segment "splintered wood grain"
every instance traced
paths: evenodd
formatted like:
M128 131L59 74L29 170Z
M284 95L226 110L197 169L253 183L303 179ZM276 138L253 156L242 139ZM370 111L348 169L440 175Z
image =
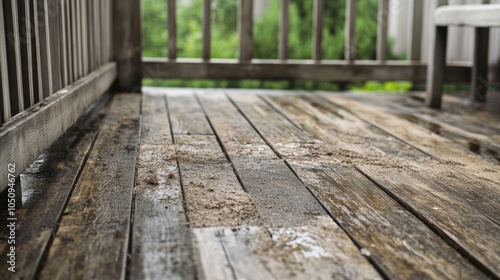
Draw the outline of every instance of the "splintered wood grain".
M247 225L260 225L262 220L257 210L254 199L244 190L237 178L231 165L219 144L201 107L194 95L190 93L179 95L167 93L167 101L169 108L169 114L172 127L176 124L182 123L182 125L189 134L185 135L174 133L176 156L179 166L184 197L189 222L192 227L232 226ZM174 109L171 105L177 103L177 107L181 108L183 104L191 109ZM209 128L203 132L199 127Z
M487 213L490 215L484 215L475 210L476 204L472 201L459 199L454 195L449 193L446 188L441 187L439 182L433 182L414 174L409 174L396 170L387 169L381 170L375 167L360 167L360 170L386 189L415 212L419 216L424 218L428 224L438 229L443 236L480 263L486 269L492 274L500 277L500 224L496 220L499 213ZM498 207L498 199L496 206Z
M283 161L278 158L254 129L223 94L211 93L204 95L199 95L200 100L207 115L230 158L237 173L246 191L255 199L258 210L266 224L279 226L306 225L314 216L326 214L319 204Z
M205 118L204 114L199 105L195 97L192 93L168 93L168 106L170 117L172 124L172 130L174 135L209 135L213 133Z
M407 211L364 176L352 168L333 167L313 168L292 162L299 175L310 187L328 210L362 247L361 252L379 266L389 278L400 279L426 278L433 279L482 279L487 278L443 240L422 223L413 215Z
M142 103L142 116L141 143L137 163L137 172L134 191L134 220L132 234L132 253L130 257L130 274L132 279L195 279L195 270L192 257L192 248L191 237L185 211L183 207L183 199L180 181L164 96L154 96L143 94Z
M341 96L337 96L324 95L327 99L348 109L360 118L390 134L431 155L454 164L457 170L462 170L474 176L487 180L498 187L500 180L500 170L499 165L484 161L476 155L455 147L451 141L436 134L430 133L425 129L408 121L381 111L371 106L363 104Z
M310 158L292 155L287 160L298 174L301 179L313 189L316 195L326 206L325 197L321 197L315 186L321 183L328 182L328 177L318 177L315 173L326 172L329 166L345 166L351 169L360 164L378 167L382 175L385 168L392 168L401 169L405 172L414 172L406 168L406 161L428 162L430 158L412 147L404 149L400 145L408 147L389 135L379 132L369 125L352 116L349 112L329 105L316 96L309 97L274 96L266 98L275 108L306 131L325 142L309 148L314 157ZM373 245L373 249L384 251L386 247L378 245L386 242L372 242L366 238L376 235L390 239L394 244L393 252L389 254L385 253L378 255L380 259L374 262L389 275L398 275L402 273L432 275L449 278L454 275L462 275L461 266L454 266L451 272L443 273L439 272L452 264L456 260L454 258L434 264L426 260L418 259L419 254L434 254L437 260L443 250L461 258L459 254L444 242L440 242L440 237L436 235L417 219L412 220L427 236L434 236L429 245L426 240L417 241L415 246L419 251L415 249L407 250L405 243L401 244L396 237L394 241L392 236L399 236L415 243L414 238L397 225L375 227L367 236L363 236L358 227L347 231L366 248ZM341 209L335 213L329 210L340 223L351 215L367 215L365 211L373 211L369 208L361 209L356 204L348 214L342 212L346 206L341 203L333 202ZM408 217L414 217L380 189L378 193L382 200L391 202L396 213L401 212ZM373 204L368 200L351 195L345 200L377 208L379 204ZM408 271L402 271L413 258L417 259ZM371 223L378 224L376 217L363 218ZM470 264L465 271L477 271ZM467 265L468 261L462 258L461 262ZM394 260L397 264L387 266ZM377 188L372 183L369 188ZM340 186L344 186L349 182L345 182ZM304 172L308 169L313 170ZM404 218L401 223L405 222Z
M352 243L349 239L344 238L345 234L332 220L326 217L317 217L310 226L294 227L266 228L262 227L214 228L193 229L197 246L197 256L202 269L199 270L199 277L203 279L345 279L381 279L378 274Z
M14 273L10 275L10 279L33 279L43 254L48 247L51 236L55 233L58 220L61 216L78 174L85 163L84 160L87 155L109 109L109 95L105 95L93 109L79 119L76 124L54 142L47 151L35 160L22 174L24 202L23 208L26 214L18 225L16 239L16 254L17 260L16 265L19 269ZM6 251L2 250L0 268L6 272L8 267L5 259Z
M135 164L139 138L139 129L140 95L134 94L115 94L113 98L110 111L96 140L92 150L80 176L61 220L45 263L40 274L40 279L119 279L125 277L125 268L130 227L132 192L134 184Z

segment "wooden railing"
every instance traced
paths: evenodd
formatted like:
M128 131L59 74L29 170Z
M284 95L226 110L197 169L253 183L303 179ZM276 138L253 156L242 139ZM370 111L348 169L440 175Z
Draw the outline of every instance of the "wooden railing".
M210 7L211 0L204 0L203 9L203 43L202 58L198 59L177 57L176 36L175 0L167 0L168 4L168 58L143 58L143 76L147 78L170 78L193 79L197 78L212 79L256 79L273 80L282 79L286 80L293 79L334 81L342 82L374 80L386 81L391 80L401 80L421 82L426 81L426 63L421 56L422 21L423 7L422 0L412 0L411 9L408 51L409 57L408 61L392 61L387 59L389 0L379 0L377 46L377 60L356 60L356 31L355 27L356 15L356 0L346 0L345 60L324 60L322 49L323 12L324 0L315 0L313 10L313 46L310 60L291 60L288 55L289 11L289 0L281 0L281 10L279 14L280 20L279 49L278 59L253 59L252 53L253 41L252 29L253 25L253 0L238 0L238 59L212 59L210 55ZM445 77L448 82L464 82L470 78L470 63L449 63ZM438 2L433 1L433 9Z
M15 115L29 108L65 87L73 83L111 60L111 0L2 0L0 4L0 105L1 109L0 124L5 122Z

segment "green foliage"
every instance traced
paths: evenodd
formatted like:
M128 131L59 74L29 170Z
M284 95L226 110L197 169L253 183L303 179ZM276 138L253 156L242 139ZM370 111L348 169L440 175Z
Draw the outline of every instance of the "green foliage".
M212 58L237 58L237 10L238 0L212 0L211 54ZM179 57L201 58L202 52L202 0L192 0L189 5L182 5L179 1L176 13L177 19L177 53ZM313 0L291 0L289 8L289 39L288 49L290 59L311 59L312 48ZM165 0L143 0L143 57L167 57L167 9ZM282 88L307 89L338 90L338 85L328 82L314 82L292 81L273 82L267 81L224 81L192 80L188 81L176 80L159 81L146 79L144 85L183 87L207 87ZM271 0L268 7L254 22L254 58L276 59L278 55L280 0ZM327 0L324 7L323 54L324 59L344 59L345 9L345 0ZM378 0L357 0L356 35L356 59L376 59L377 20ZM379 83L384 90L398 89L394 91L409 89L408 83ZM351 88L369 91L379 88L369 81L365 86L355 86ZM388 57L392 59L397 58L389 52Z

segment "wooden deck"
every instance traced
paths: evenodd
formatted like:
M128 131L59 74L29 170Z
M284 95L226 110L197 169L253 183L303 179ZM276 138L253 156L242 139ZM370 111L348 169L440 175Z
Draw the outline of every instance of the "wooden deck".
M464 108L458 98L446 96L441 112L424 107L422 95L349 95L322 93L145 89L145 95L127 94L106 95L22 174L23 207L17 213L19 220L16 239L17 270L12 279L297 279L499 279L500 272L500 113L497 94L492 97L497 115L486 108ZM5 276L7 243L0 242L0 268Z

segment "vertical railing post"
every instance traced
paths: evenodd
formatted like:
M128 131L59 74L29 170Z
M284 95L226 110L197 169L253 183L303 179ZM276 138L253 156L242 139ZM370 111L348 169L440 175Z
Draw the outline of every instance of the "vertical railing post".
M238 57L240 62L248 62L252 59L253 43L253 0L239 0L238 9L238 35L239 39L238 44Z
M446 63L446 40L448 32L448 27L436 27L434 24L434 11L437 7L448 4L447 0L432 1L430 9L431 13L430 22L431 27L429 31L430 36L429 45L429 54L427 66L426 105L433 108L441 108L441 100L443 88L443 82Z
M168 2L168 8L167 12L168 12L167 18L168 24L168 57L170 60L174 60L177 58L176 35L176 0L167 0Z
M388 24L389 4L389 0L379 0L378 21L378 25L377 48L377 58L380 62L384 63L387 58Z
M314 20L313 27L313 40L312 57L317 63L322 59L322 38L323 18L324 0L314 0L313 15Z
M421 61L421 53L422 31L423 2L422 0L411 0L409 8L410 13L409 24L408 50L408 55L409 53L408 59L411 61Z
M205 60L209 60L211 55L211 0L204 0L203 3L203 59Z
M142 83L142 58L141 35L141 9L140 0L113 0L113 5L112 9L113 13L113 29L111 38L113 38L113 57L117 64L117 90L124 92L140 91Z
M346 7L346 14L345 21L346 19L345 27L346 31L345 32L346 36L345 41L345 58L350 64L355 60L356 50L355 30L356 14L356 0L347 0Z
M279 59L284 60L288 59L288 54L289 20L289 0L281 0L280 24L279 45Z
M0 18L3 20L0 20L0 83L0 103L2 112L0 115L0 123L3 123L8 120L11 116L10 102L9 89L9 76L7 63L6 40L6 35L4 23L4 18L5 18L3 6L3 1L0 1Z

